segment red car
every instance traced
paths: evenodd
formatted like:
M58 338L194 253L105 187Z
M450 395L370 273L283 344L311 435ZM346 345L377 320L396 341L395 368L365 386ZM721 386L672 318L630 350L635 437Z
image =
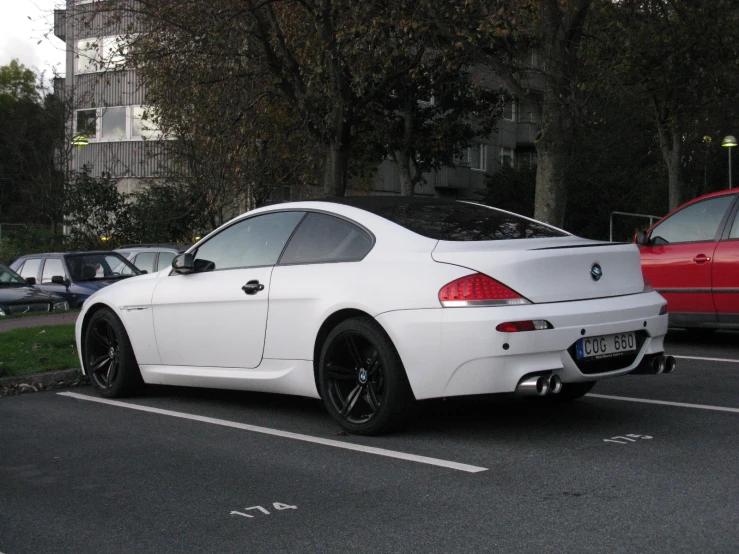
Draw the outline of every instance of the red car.
M643 272L650 284L668 300L669 323L671 327L695 329L739 329L739 189L731 189L696 198L677 208L646 231L637 234L635 240L640 249Z

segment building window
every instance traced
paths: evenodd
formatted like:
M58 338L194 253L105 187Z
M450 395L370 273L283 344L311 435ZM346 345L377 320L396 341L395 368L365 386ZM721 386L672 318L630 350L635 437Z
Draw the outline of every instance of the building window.
M516 155L516 162L518 170L528 170L535 169L537 165L537 156L536 152L521 152Z
M538 124L538 117L536 113L532 111L529 111L520 113L518 123L531 123Z
M127 138L126 127L126 107L117 107L113 108L101 108L102 129L101 139L120 139Z
M509 121L516 121L516 105L514 101L510 100L506 100L503 105L502 116L503 119Z
M514 167L514 150L511 148L501 147L500 152L500 167Z
M487 168L487 145L480 143L476 143L467 149L467 160L470 168L479 171L485 171Z
M93 109L81 110L77 111L76 126L76 133L89 139L93 139L97 138L97 110Z
M76 65L75 74L91 73L101 71L112 70L119 68L125 64L125 59L128 48L127 39L120 36L110 36L98 38L90 38L77 41L76 48Z
M99 46L97 39L88 39L77 41L76 56L76 73L85 73L97 71L97 66Z
M157 127L153 120L154 114L151 108L140 106L132 106L131 110L132 116L132 138L140 138L147 139L159 137L161 133Z
M123 140L145 140L160 137L161 132L153 121L151 108L143 106L120 106L80 110L76 111L76 127L75 132L84 136L90 141Z

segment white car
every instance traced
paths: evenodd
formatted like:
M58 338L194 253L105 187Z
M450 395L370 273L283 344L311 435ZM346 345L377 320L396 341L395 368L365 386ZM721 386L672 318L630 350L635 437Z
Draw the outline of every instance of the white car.
M331 416L348 432L371 435L388 431L403 422L414 400L463 395L516 392L569 401L587 393L598 379L629 374L671 372L675 359L664 356L663 340L667 330L666 301L643 280L637 246L586 240L540 222L479 204L427 198L365 197L281 204L253 210L227 223L172 260L172 268L128 279L97 292L85 303L75 329L83 369L102 396L117 397L133 393L144 383L261 391L321 398Z

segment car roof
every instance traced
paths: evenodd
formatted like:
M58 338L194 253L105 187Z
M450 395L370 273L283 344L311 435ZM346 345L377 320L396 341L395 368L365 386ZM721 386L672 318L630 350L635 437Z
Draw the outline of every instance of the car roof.
M66 256L87 255L92 254L101 255L105 255L116 254L116 251L104 250L97 251L92 251L70 252L50 252L29 254L20 256L18 259L22 259L39 257L48 256Z
M121 247L115 249L115 251L130 250L128 251L137 250L144 250L157 249L172 250L180 252L183 249L171 244L140 244L138 245L125 245Z

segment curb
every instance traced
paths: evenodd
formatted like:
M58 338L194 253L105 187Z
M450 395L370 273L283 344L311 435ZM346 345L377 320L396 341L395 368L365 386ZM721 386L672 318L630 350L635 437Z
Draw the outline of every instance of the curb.
M86 383L87 379L82 373L80 369L68 369L62 370L19 376L0 378L0 396L19 394L26 392L37 392L43 390L65 386L72 386Z

